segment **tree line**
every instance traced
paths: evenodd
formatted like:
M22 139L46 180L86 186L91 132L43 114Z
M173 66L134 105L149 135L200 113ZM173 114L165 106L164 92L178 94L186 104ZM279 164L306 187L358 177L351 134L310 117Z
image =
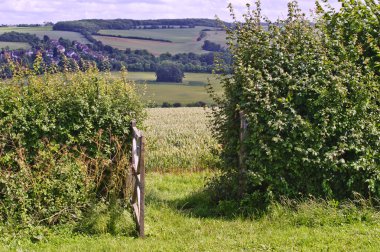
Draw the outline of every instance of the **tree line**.
M118 29L122 30L131 29L148 26L158 28L162 26L173 26L192 27L199 26L216 27L220 27L221 25L218 21L211 19L168 19L146 20L119 19L108 20L95 19L84 19L86 20L70 21L64 21L58 22L53 26L53 30L72 31L83 33L84 32L95 33L102 29ZM229 26L226 22L223 24Z

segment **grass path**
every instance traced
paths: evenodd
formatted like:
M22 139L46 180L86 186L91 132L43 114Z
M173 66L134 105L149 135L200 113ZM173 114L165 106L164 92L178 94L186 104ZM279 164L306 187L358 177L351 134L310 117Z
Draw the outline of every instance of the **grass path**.
M197 192L202 189L206 179L212 175L207 172L199 173L169 174L149 173L147 177L147 208L146 229L147 237L143 239L107 235L91 236L83 236L75 234L58 234L50 236L47 242L42 242L35 244L24 242L19 245L15 245L14 249L24 249L30 251L162 251L377 251L380 246L380 223L355 222L351 224L329 225L312 227L305 225L293 225L286 221L275 221L264 218L257 220L244 220L240 218L225 219L217 216L198 217L195 210L203 207L208 208L200 201L194 201L194 197L197 198ZM3 247L4 252L7 247Z

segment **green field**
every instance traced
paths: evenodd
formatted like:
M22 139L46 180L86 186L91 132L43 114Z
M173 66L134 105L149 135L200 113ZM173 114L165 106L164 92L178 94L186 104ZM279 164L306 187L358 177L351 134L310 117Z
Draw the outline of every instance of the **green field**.
M0 41L0 49L2 49L8 47L9 47L10 50L21 49L28 49L32 47L27 43L19 42L4 42Z
M196 41L199 35L199 32L203 29L210 28L206 27L198 26L194 28L176 29L142 29L120 30L100 30L98 33L108 35L115 35L128 36L148 38L169 40L173 42L181 43L185 43L191 41Z
M205 39L224 45L225 43L225 33L220 31L211 31L207 32L207 36L201 41L197 41L197 39L201 30L206 28L213 29L209 27L205 27L199 26L194 28L176 29L143 29L121 30L100 30L99 33L104 35L127 36L147 38L170 40L174 43L136 39L121 38L102 36L94 36L94 38L104 43L123 50L127 48L136 49L145 49L154 54L157 55L168 52L172 54L181 53L187 53L191 52L201 54L208 52L201 49Z
M212 103L212 100L206 90L205 86L208 82L208 79L215 87L219 94L221 94L221 87L219 82L213 74L201 73L185 73L185 77L182 83L178 83L156 82L156 77L154 72L128 72L127 79L135 81L141 93L145 93L143 98L146 101L155 103L159 105L165 102L173 103L178 102L184 105L187 104L202 101L208 103ZM120 73L113 73L117 77Z
M49 38L54 39L58 39L61 37L73 41L75 40L81 43L90 43L87 39L83 37L80 33L68 31L53 31L51 26L42 26L40 27L0 27L0 34L13 31L23 33L28 33L37 35L38 37L42 39L44 35L47 35Z
M129 48L133 50L144 49L157 56L164 53L168 52L172 54L183 53L189 53L191 52L199 54L208 52L201 49L203 42L191 41L183 43L174 43L155 41L136 39L120 38L104 36L93 36L96 40L100 41L104 44L109 45L115 48L122 50Z

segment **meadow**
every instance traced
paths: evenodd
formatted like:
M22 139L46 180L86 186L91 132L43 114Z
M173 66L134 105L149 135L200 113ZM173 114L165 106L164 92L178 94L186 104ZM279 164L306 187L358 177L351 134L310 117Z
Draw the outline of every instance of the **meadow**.
M145 49L155 55L159 55L168 52L172 54L193 52L198 54L208 52L201 49L205 39L224 45L226 44L225 36L225 32L219 31L207 31L207 36L200 41L197 41L200 31L204 29L213 29L209 27L198 26L194 28L177 29L142 29L120 30L100 30L99 33L104 35L123 36L137 37L155 39L162 39L172 41L172 43L166 42L148 40L138 39L122 38L102 36L94 36L94 38L104 43L123 50L127 48L130 48L134 50L139 49Z
M0 34L2 34L6 32L10 32L12 31L22 33L27 33L34 34L40 38L41 39L46 35L51 39L56 39L57 41L60 37L73 41L75 40L81 43L90 43L87 39L83 37L80 33L68 31L54 31L51 26L42 26L40 27L0 27ZM3 42L6 43L11 43L9 42Z
M180 103L183 105L200 101L211 104L212 100L208 94L205 87L208 83L208 80L215 87L219 94L221 94L221 85L214 75L205 73L186 73L182 83L156 82L156 77L154 72L128 72L127 79L135 82L141 94L143 94L143 99L148 103L160 105L164 102L175 103ZM115 76L119 76L119 73L111 73Z
M146 212L146 239L128 236L105 234L92 235L75 232L71 226L60 226L50 231L44 230L38 240L14 237L0 239L0 251L38 251L42 250L47 251L322 251L378 251L380 244L380 213L360 199L355 204L351 202L345 203L333 201L311 200L304 202L285 202L271 205L266 212L248 217L243 217L230 211L227 204L213 205L203 188L216 173L211 168L195 171L191 169L178 170L178 166L194 162L193 156L199 153L193 146L205 146L202 139L210 137L206 116L207 112L199 108L182 108L180 109L148 109L148 117L145 130L149 146L161 137L165 139L155 145L156 151L150 146L148 157ZM164 154L169 145L175 145L174 139L185 142L188 138L190 143L180 144L176 147L189 155L178 155L178 162L163 156L167 161L167 166L175 169L160 168L161 164L152 155ZM211 147L216 143L211 141ZM160 135L154 138L155 133Z

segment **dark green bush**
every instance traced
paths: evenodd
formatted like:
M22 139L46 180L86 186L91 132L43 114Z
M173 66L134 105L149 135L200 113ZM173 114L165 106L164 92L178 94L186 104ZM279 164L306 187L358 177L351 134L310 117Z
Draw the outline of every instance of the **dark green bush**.
M158 82L169 82L182 83L183 77L184 79L184 74L180 67L176 64L168 62L164 62L157 67L156 74L157 79L155 80Z
M107 198L111 195L120 196L119 192L125 190L131 141L130 126L131 120L136 119L140 126L145 116L142 105L133 85L124 78L115 79L92 68L85 72L48 74L53 69L45 69L40 57L37 57L33 72L29 72L10 62L13 70L13 78L0 83L0 223L17 223L23 225L48 225L79 220L81 213L92 202L100 198Z
M268 30L261 26L260 1L255 9L244 16L244 22L235 21L235 29L228 30L229 45L234 61L232 76L225 74L222 81L225 93L224 97L216 100L218 107L215 111L215 133L223 147L224 175L212 185L216 187L217 199L243 197L245 202L263 203L285 196L292 198L314 196L340 199L352 197L354 191L366 197L380 197L380 135L379 80L373 71L362 62L361 48L355 45L355 40L342 42L346 29L331 29L335 23L319 17L314 25L307 21L294 0L289 5L288 19L269 24ZM240 112L244 113L248 123L247 136L241 144L239 140ZM245 150L244 164L248 167L246 172L240 173L238 167L238 152L242 143ZM357 17L356 22L362 21ZM328 30L335 30L333 34Z

